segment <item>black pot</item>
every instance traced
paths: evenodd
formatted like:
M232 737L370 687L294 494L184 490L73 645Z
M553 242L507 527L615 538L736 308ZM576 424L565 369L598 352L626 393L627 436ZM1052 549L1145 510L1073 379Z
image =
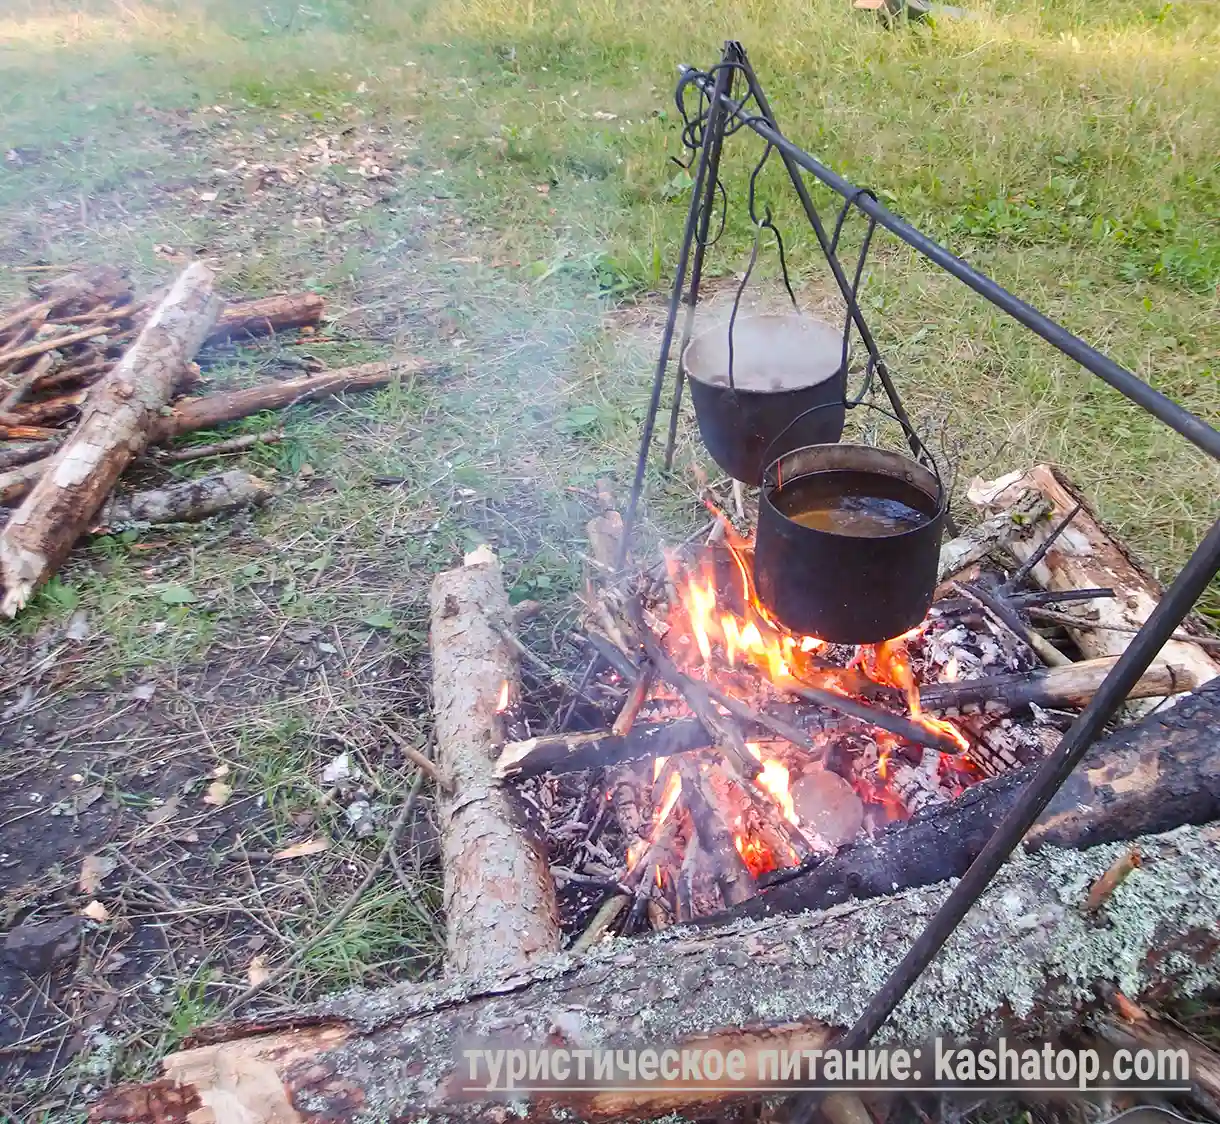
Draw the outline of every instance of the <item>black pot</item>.
M738 316L732 330L732 371L731 375L729 329L722 324L693 338L681 357L702 439L715 462L731 477L752 486L760 484L764 467L772 457L799 447L837 442L844 426L845 377L842 333L820 321L790 313ZM799 420L784 432L797 416L817 406L827 406Z
M939 475L904 455L868 446L849 444L825 444L795 450L780 457L767 466L762 486L754 561L756 590L764 607L789 630L835 643L854 644L877 643L898 636L921 623L929 609L936 585L939 553L948 500ZM924 518L909 529L883 534L853 535L819 529L794 522L785 511L798 514L792 502L812 487L832 492L847 480L853 493L901 502Z

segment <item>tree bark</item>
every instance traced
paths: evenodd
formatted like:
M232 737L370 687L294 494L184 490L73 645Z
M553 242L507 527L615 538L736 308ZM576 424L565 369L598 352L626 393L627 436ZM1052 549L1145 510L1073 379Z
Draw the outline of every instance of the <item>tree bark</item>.
M238 338L275 334L280 331L315 325L321 318L325 304L324 298L316 293L302 292L260 299L226 303L215 326L206 339L208 345Z
M161 524L198 521L220 514L263 504L273 495L275 489L268 483L240 469L174 483L166 487L138 492L124 498L110 500L104 505L98 521L101 529L112 529L133 523Z
M102 382L91 391L85 415L0 534L0 612L11 618L24 607L35 590L56 571L78 537L85 531L127 465L147 444L156 417L169 400L176 377L197 351L216 318L219 305L212 292L212 273L198 262L185 270L127 352Z
M1080 767L1070 776L1026 838L1026 845L1080 848L1220 819L1220 680L1214 680L1175 706L1109 735L1094 745ZM850 845L817 866L772 883L735 910L733 915L764 916L804 909L820 909L854 898L872 898L905 887L927 885L962 875L1031 780L1037 766L1030 766L981 782L967 789L958 799L887 827L872 840ZM700 923L715 924L724 918L711 917Z
M503 688L518 684L516 655L497 630L512 618L496 555L484 547L467 556L465 566L436 575L431 590L431 646L438 771L449 779L453 792L437 794L444 879L448 971L461 973L523 969L554 953L560 947L557 908L544 848L524 831L516 794L494 780L493 765L504 722L497 708Z
M748 1085L766 1077L762 1051L822 1048L851 1022L950 890L944 885L765 922L741 921L713 932L674 928L651 938L604 943L582 959L560 958L508 978L487 976L341 996L282 1018L283 1029L218 1027L204 1044L166 1057L161 1080L111 1091L90 1113L93 1123L155 1124L239 1120L246 1124L340 1124L357 1121L550 1123L564 1118L590 1122L641 1120L715 1103L717 1108L734 1097L688 1087L656 1092L565 1091L515 1095L513 1105L461 1096L462 1049L493 1037L495 1046L583 1049L695 1048L744 1051ZM1115 892L1103 927L1074 906L1086 885L1108 867L1117 848L1019 854L1004 868L878 1036L877 1042L927 1043L936 1036L977 1039L1024 1033L1050 1037L1076 1024L1099 983L1123 979L1135 999L1198 992L1220 980L1220 960L1214 954L1220 899L1212 890L1220 871L1215 828L1137 840L1146 863Z
M1125 549L1118 538L1109 533L1079 493L1061 473L1047 465L1037 465L1027 473L1013 473L993 482L974 481L968 492L971 502L992 512L1027 503L1030 491L1044 498L1052 508L1049 516L1035 525L1029 536L1012 542L1009 548L1020 561L1026 560L1078 503L1083 507L1030 575L1041 587L1054 590L1108 587L1115 590L1115 597L1093 602L1100 625L1110 623L1127 628L1142 625L1162 596L1163 589ZM1192 673L1199 684L1220 675L1220 664L1196 645L1172 640L1160 651L1161 658ZM1068 630L1083 654L1089 658L1121 655L1131 641L1131 633L1094 629ZM1141 714L1157 704L1150 700L1136 708Z

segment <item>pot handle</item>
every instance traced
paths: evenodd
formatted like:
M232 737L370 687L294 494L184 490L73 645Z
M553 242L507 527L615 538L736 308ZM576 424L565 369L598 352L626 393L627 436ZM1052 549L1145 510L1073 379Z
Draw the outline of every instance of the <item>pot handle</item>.
M873 403L853 401L847 404L848 409L862 406L876 411L896 422L918 446L917 456L925 462L936 479L939 505L944 506L948 503L941 472L938 463L917 433L910 429L893 413ZM809 415L826 408L844 406L839 400L817 405L803 411L794 417L767 446L763 455L763 473L762 486L766 488L778 487L782 482L771 474L771 469L777 461L771 458L772 451L784 436L798 423Z
M779 229L774 225L770 208L766 208L760 220L756 208L756 187L758 178L766 164L775 145L768 143L762 157L751 173L748 194L748 209L755 228L755 237L748 265L736 292L730 316L728 328L728 380L730 392L735 391L734 368L735 353L734 348L734 330L742 296L757 262L763 229L769 229L774 236L784 285L794 310L800 312L790 280L783 241Z

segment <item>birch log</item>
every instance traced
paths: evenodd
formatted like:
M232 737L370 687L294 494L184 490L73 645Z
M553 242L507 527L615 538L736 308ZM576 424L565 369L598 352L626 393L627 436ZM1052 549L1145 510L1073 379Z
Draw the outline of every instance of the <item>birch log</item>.
M511 1104L461 1096L461 1048L493 1037L496 1045L601 1050L683 1047L744 1051L746 1086L767 1077L762 1051L820 1049L852 1022L947 894L948 883L876 900L705 931L673 928L649 938L606 942L581 959L568 957L506 978L489 976L345 995L283 1015L279 1025L214 1027L210 1042L166 1057L161 1080L111 1091L91 1110L93 1124L350 1124L379 1121L443 1124L639 1121L689 1109L720 1113L733 1096L678 1084L663 1091L517 1093ZM939 1037L979 1040L1001 1035L1051 1037L1078 1024L1097 987L1111 980L1136 1001L1198 992L1220 981L1214 938L1220 921L1220 852L1214 827L1134 840L1144 861L1108 901L1103 925L1078 908L1091 884L1128 845L1014 855L875 1039L909 1047Z
M1129 630L1144 624L1164 590L1125 549L1118 538L1108 533L1087 503L1061 473L1044 463L1024 473L1015 472L991 482L974 480L967 493L972 503L994 513L1027 502L1030 491L1042 497L1050 504L1050 514L1031 528L1031 533L1008 544L1010 551L1023 562L1079 502L1081 510L1030 575L1041 587L1052 590L1113 588L1116 597L1089 603L1096 610L1089 623L1099 627L1068 629L1071 636L1087 659L1121 655L1132 639L1132 632L1107 630L1108 623ZM1163 661L1186 670L1200 685L1220 675L1220 664L1197 645L1172 639L1160 652ZM1133 708L1143 714L1158 704L1154 699Z
M153 424L170 398L177 376L197 352L218 314L219 304L212 291L212 272L201 263L192 264L182 273L132 345L108 375L91 390L81 421L0 534L0 612L11 618L24 607L35 590L56 572L75 541L88 527L124 469L146 445Z
M431 647L438 770L450 780L452 792L438 794L447 935L447 970L459 973L521 970L559 950L559 926L553 886L543 848L524 831L515 793L494 779L494 761L503 738L503 721L497 709L503 687L518 684L516 657L497 629L510 623L511 612L498 560L486 546L467 555L464 566L437 574L431 589Z

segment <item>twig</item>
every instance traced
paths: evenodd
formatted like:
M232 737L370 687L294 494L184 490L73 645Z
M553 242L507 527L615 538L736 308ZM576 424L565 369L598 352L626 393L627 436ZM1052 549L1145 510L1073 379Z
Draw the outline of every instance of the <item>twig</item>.
M121 863L141 880L150 886L155 892L157 900L162 904L174 910L180 910L186 907L179 901L154 878L124 855L121 849L114 847L110 851Z
M908 719L870 707L851 698L823 689L792 684L782 687L786 692L797 695L821 706L853 717L880 729L886 730L914 743L949 754L961 754L961 747L949 737L939 734Z
M1014 609L990 592L979 587L970 587L956 582L952 585L959 593L974 603L996 624L1010 631L1027 645L1048 667L1067 666L1073 662L1033 629L1024 623Z
M606 890L616 893L625 893L627 888L615 880L574 871L569 868L556 865L549 868L550 875L558 882L590 887L595 889Z
M1100 630L1131 634L1139 633L1138 627L1104 623L1034 606L1026 610L1030 617L1037 620L1083 630ZM1220 637L1195 635L1180 630L1171 635L1172 640L1188 643L1192 643L1204 648L1220 649Z
M1013 595L1012 600L1013 604L1023 607L1036 606L1073 601L1111 599L1116 595L1113 588L1086 588L1084 589L1052 590L1043 590Z
M441 774L437 766L432 760L409 744L401 734L384 724L382 728L395 743L404 756L426 774L433 783L447 794L451 794L453 790L453 785L451 780Z
M828 746L819 746L801 729L785 721L753 708L741 701L709 685L707 689L712 699L743 721L756 724L770 730L817 759L824 758Z
M1109 899L1120 884L1129 876L1132 871L1141 865L1141 857L1139 852L1133 849L1121 856L1096 880L1090 889L1085 906L1086 912L1092 914L1097 912Z
M633 682L638 674L638 667L631 657L605 636L592 630L587 630L583 637L594 649L598 656L608 664L626 681Z
M183 463L200 459L240 452L264 444L274 444L283 440L284 434L282 429L265 433L245 435L227 440L208 444L189 447L177 450L161 451L156 454L156 460L168 463Z
M608 898L600 907L585 930L572 944L569 951L574 954L583 953L596 944L614 923L627 905L629 898L621 893Z
M1002 592L1006 594L1016 591L1033 570L1038 565L1075 517L1083 509L1083 504L1078 502L1074 508L1056 525L1045 539L1001 587Z
M646 701L655 677L655 670L651 662L645 662L637 674L626 699L612 726L612 733L621 737L626 736L634 724L642 707Z
M57 337L49 338L0 354L0 365L5 365L61 348L70 344L84 341L109 332L111 329L105 325L101 325Z
M425 775L422 769L416 773L414 781L382 850L360 883L326 925L303 944L285 961L260 982L246 988L217 1013L216 1019L226 1018L256 995L280 981L323 940L343 924L386 864L407 822Z
M523 660L537 671L569 693L596 707L602 705L585 692L584 683L577 685L565 673L549 664L525 646L523 642L505 626L494 623L493 628L517 654Z
M7 412L20 403L29 394L34 383L48 372L53 362L53 358L48 354L43 354L38 357L28 370L18 375L13 388L0 403L0 413Z

